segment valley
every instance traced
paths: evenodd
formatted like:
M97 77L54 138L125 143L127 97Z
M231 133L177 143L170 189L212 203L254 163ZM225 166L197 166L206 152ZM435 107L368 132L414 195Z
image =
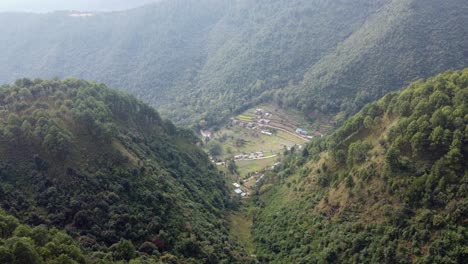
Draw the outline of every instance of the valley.
M72 4L51 0L49 5L26 4L18 10L50 10L46 13L0 12L0 264L304 264L367 263L390 264L465 263L468 258L468 6L467 0L178 0L136 1L110 0L93 2L74 0L80 10L60 11Z
M226 125L212 129L201 129L200 135L204 143L204 148L218 168L225 173L233 199L239 199L239 207L228 215L230 236L247 250L253 259L257 259L256 252L256 244L253 240L252 233L253 220L260 209L256 203L259 196L268 192L273 187L270 183L264 184L265 179L268 183L270 177L281 170L283 158L291 152L301 153L311 141L324 139L331 131L341 116L326 116L313 113L306 115L302 112L291 109L282 109L272 104L261 104L231 118Z

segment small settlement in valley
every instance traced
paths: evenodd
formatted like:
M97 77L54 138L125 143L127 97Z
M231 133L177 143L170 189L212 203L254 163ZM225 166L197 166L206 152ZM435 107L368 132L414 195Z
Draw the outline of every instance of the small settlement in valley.
M280 164L280 160L282 155L285 151L300 150L309 142L315 138L320 137L327 132L329 127L328 122L320 122L314 126L309 123L301 113L291 112L287 112L268 105L250 109L240 115L231 118L230 122L226 126L215 132L206 130L201 130L200 132L205 141L207 146L214 144L220 144L222 151L217 156L212 155L213 161L221 168L227 168L230 161L234 161L236 166L235 176L233 179L234 192L243 197L248 197L250 189L262 180L265 171L273 169Z

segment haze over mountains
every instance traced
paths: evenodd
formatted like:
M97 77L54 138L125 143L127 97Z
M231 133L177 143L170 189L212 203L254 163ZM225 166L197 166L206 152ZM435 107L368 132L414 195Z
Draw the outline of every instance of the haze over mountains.
M2 0L0 3L0 12L51 12L59 10L71 10L94 11L112 11L123 10L137 7L158 1L159 0L134 0L130 1L122 0L74 0L70 1L56 0Z
M82 18L71 17L66 12L42 15L16 14L0 14L0 46L2 53L0 60L0 82L9 82L24 76L47 78L73 76L104 82L133 94L155 106L177 123L186 124L203 119L211 123L215 123L260 100L271 100L306 111L339 112L355 113L365 103L378 98L391 90L399 89L410 82L449 69L460 69L468 64L468 37L467 31L468 15L463 0L436 1L416 0L345 0L339 2L294 0L255 1L173 0L133 10Z

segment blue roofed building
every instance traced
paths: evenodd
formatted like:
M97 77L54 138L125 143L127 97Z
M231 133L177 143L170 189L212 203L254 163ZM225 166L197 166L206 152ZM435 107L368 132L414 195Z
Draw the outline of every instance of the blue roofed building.
M308 132L306 130L299 128L297 128L296 131L297 134L304 135L308 135Z

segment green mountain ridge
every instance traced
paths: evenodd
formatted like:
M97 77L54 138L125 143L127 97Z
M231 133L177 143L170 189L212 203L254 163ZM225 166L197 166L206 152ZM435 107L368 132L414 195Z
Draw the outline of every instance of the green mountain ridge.
M244 257L241 249L229 240L224 215L230 203L227 187L223 177L209 160L206 154L195 145L198 140L193 132L175 127L171 122L162 119L154 109L132 97L110 89L103 85L75 79L45 81L22 79L12 85L0 87L0 206L10 214L18 218L20 222L34 227L41 226L40 231L45 232L44 227L53 227L64 231L74 238L74 242L64 239L83 252L74 257L68 250L62 253L81 263L110 263L139 257L145 263L173 262L194 263L218 263L223 261L234 262ZM18 229L9 227L13 220L6 219L5 224L8 228L0 239L0 252L15 251ZM61 254L49 255L41 249L45 245L27 239L25 247L31 248L32 258L39 259L37 263L53 263ZM29 230L24 237L35 239ZM0 230L4 228L0 219Z
M446 1L443 6L438 5L440 1L393 1L371 18L356 32L337 47L336 51L326 56L306 73L304 80L299 86L288 90L288 92L297 94L296 100L309 109L318 109L324 112L335 111L357 112L366 103L381 97L390 91L391 87L403 87L424 76L428 77L449 69L461 69L466 67L467 57L468 32L465 26L468 22L467 8L462 1ZM450 40L458 39L457 35L461 37L459 42Z
M272 263L462 263L467 258L468 166L468 69L455 72L450 71L424 81L417 81L402 91L389 93L377 102L366 105L359 113L352 117L327 138L313 142L299 153L287 155L279 172L269 174L254 201L257 207L253 212L253 239L257 246L257 253L260 261Z
M468 20L465 0L438 1L408 0L344 0L339 2L294 0L254 1L175 0L161 2L138 9L112 13L99 13L87 18L72 18L67 12L42 15L18 14L0 14L0 48L4 56L0 56L0 82L11 82L23 76L48 78L74 76L103 82L126 91L157 107L163 115L180 124L193 124L201 120L216 124L262 101L274 101L285 107L294 107L308 112L316 110L333 113L343 111L348 114L357 112L364 104L382 96L391 89L398 89L412 81L450 69L461 69L468 65L466 50L468 43L466 31Z

